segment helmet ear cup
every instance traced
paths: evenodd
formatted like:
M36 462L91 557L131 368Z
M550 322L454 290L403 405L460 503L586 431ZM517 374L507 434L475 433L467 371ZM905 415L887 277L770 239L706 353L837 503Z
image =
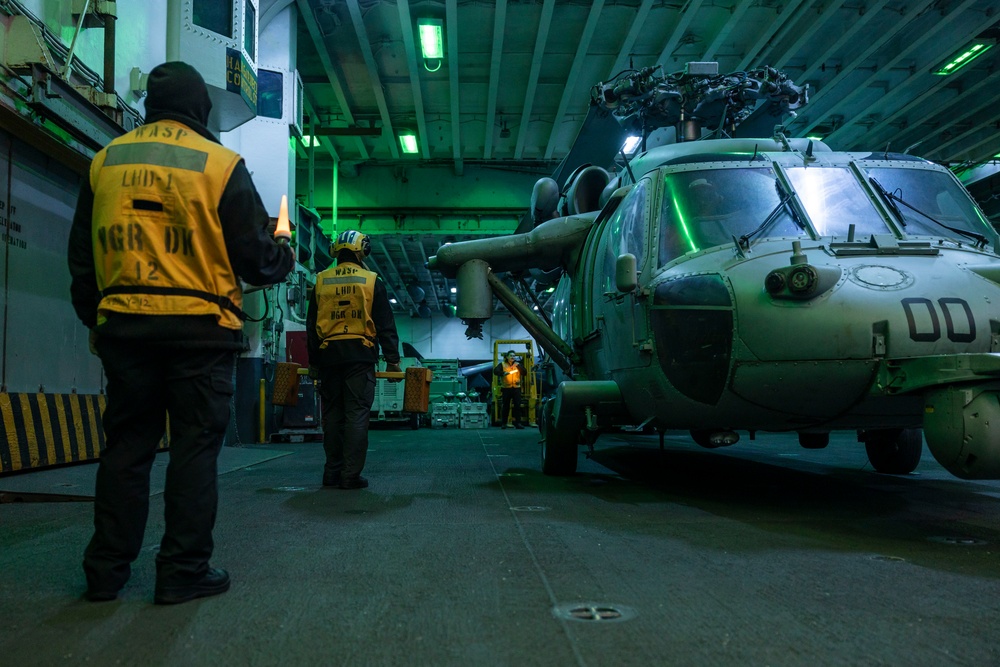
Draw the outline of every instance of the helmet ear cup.
M370 254L372 249L372 245L369 236L365 235L361 235L361 253L363 258L367 258Z

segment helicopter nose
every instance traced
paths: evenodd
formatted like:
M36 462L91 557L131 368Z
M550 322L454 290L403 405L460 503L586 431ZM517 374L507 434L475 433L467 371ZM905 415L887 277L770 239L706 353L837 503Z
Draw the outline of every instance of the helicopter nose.
M730 365L734 333L734 303L727 284L720 274L703 274L679 277L660 284L654 290L651 323L660 365L667 379L676 389L692 399L707 404L716 404L725 387Z

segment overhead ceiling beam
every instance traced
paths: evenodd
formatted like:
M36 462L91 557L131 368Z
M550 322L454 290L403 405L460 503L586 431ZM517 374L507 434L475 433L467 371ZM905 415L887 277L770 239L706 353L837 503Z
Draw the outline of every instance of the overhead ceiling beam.
M398 160L400 153L384 94L381 79L374 57L364 20L360 8L358 0L348 0L347 4L353 25L358 37L360 50L368 71L369 79L382 121L384 133L384 139L388 145L393 158Z
M424 266L415 264L411 262L409 254L406 249L406 243L401 235L398 238L401 254L406 262L416 284L428 284L431 289L425 289L425 300L429 299L428 307L439 309L440 305L433 281L428 269ZM418 239L417 243L422 246Z
M942 39L936 41L939 45L936 49L930 46L920 51L920 55L923 65L917 65L914 73L902 82L879 97L878 109L888 109L893 107L894 100L907 93L916 85L925 85L929 80L933 81L931 87L922 94L927 96L945 87L956 76L933 76L927 74L927 69L950 55L967 44L966 34L977 34L997 21L995 15L977 26L973 31L962 32L963 37L961 41L948 43ZM871 110L864 107L861 112L844 121L828 138L832 141L836 135L844 136L856 129L855 123ZM947 25L951 21L941 21ZM870 130L863 132L869 134Z
M769 58L765 62L761 55L766 47L779 41L795 22L798 17L797 13L804 0L793 0L783 7L779 6L778 14L761 33L756 43L748 49L744 57L735 70L742 71L762 65L770 65L778 69L782 67ZM811 24L809 30L803 31L811 35L816 31ZM838 7L846 0L834 0L834 5ZM802 44L808 42L800 40Z
M352 126L350 127L317 127L313 129L313 135L318 136L382 136L382 128L376 127L364 127Z
M396 301L397 305L405 308L405 305L399 296L396 290L395 283L399 283L399 276L390 276L379 268L379 264L374 257L375 253L374 247L372 253L363 261L368 268L376 272L382 279L388 290ZM373 241L373 245L382 245L380 244ZM383 253L387 254L383 247Z
M716 59L716 55L721 47L729 37L733 29L742 22L744 16L748 10L756 0L741 0L731 12L730 16L706 51L703 55L703 60L708 61L712 61Z
M458 53L458 36L457 0L446 0L446 35L448 43L448 52L450 109L452 132L452 148L455 174L460 177L464 172L461 138L459 76Z
M484 159L490 159L492 155L494 130L495 126L496 104L498 93L506 16L506 0L497 0L495 7L493 37L486 116L486 122L484 142Z
M332 88L340 110L349 125L356 125L355 120L345 95L338 75L334 67L329 53L323 40L321 32L315 18L314 11L309 0L297 0L299 14L302 18L324 70L327 79ZM366 160L370 157L366 146L360 136L356 141L356 146L362 160Z
M857 34L866 26L868 22L875 18L890 0L877 0L872 6L866 8L865 12L849 23L850 27L839 35L838 39L819 55L808 59L806 68L799 76L799 83L804 83L824 67L826 63L848 43L857 38ZM834 78L832 83L824 85L824 90L850 74L853 70L849 65L845 65L838 76ZM861 62L881 46L882 42L870 46L865 52L861 58L856 59L854 63ZM928 4L928 0L923 0L924 3L920 10Z
M975 164L982 164L992 161L996 162L996 156L1000 150L1000 138L995 131L995 124L1000 121L1000 116L995 116L990 123L993 127L986 131L983 138L971 146L965 148L961 151L974 156L969 160ZM987 149L982 147L986 146L991 146ZM980 130L985 130L985 128L980 128Z
M544 0L537 31L531 67L529 75L515 147L514 158L518 160L522 158L528 134L530 119L537 91L537 86L554 8L555 0Z
M986 119L976 117L982 112L996 107L994 100L980 105L968 113L963 115L962 119L936 129L935 133L939 138L945 130L965 121L972 119L968 129L935 145L925 153L925 156L940 155L943 161L954 162L954 154L961 151L953 151L944 154L944 150L967 138L976 132L981 130L986 126L990 132L996 133L993 127L988 126L997 120L993 117Z
M947 117L948 122L931 129L926 128L926 123L913 124L905 130L896 134L895 139L899 144L898 148L905 150L903 146L909 146L908 141L920 138L911 147L934 143L934 137L938 137L944 132L952 127L961 123L987 108L995 106L995 100L989 95L980 95L980 91L984 89L988 92L993 90L993 82L997 75L995 74L985 78L961 93L956 97L944 105L939 105L936 110L940 116ZM978 105L970 107L965 103L977 101ZM941 146L939 142L928 153Z
M811 43L818 32L829 24L830 20L837 17L837 13L847 0L836 0L825 6L821 4L823 0L817 0L818 4L815 10L818 16L811 21L807 21L805 30L800 30L797 39L793 42L782 53L774 47L768 49L766 59L760 57L756 58L757 62L753 62L751 55L761 53L766 43L759 41L747 52L747 56L737 69L741 70L748 69L756 65L768 65L779 70L783 67L807 45ZM779 31L784 34L798 19L791 7L787 7L780 14L785 15ZM779 29L775 29L772 33L775 37L771 44L778 44L782 38L778 36Z
M914 52L921 48L926 42L951 25L961 13L979 1L977 0L965 0L962 4L940 19L936 21L917 37L908 42L893 58L886 63L880 65L863 83L853 86L853 91L840 98L832 105L827 107L821 115L811 120L809 125L803 132L807 133L817 125L863 93L867 92L867 88L879 78L881 71L889 71L902 63ZM996 17L991 16L970 33L974 35L996 22ZM910 21L901 22L896 31L886 31L895 33L902 29ZM830 92L830 87L824 87L819 96Z
M554 118L545 153L545 160L552 159L555 151L557 135L571 101L577 99L576 92L576 86L589 46L598 23L604 0L594 0L589 15L579 42L575 57L569 74L557 112Z
M419 73L419 62L416 56L416 50L413 36L414 30L408 0L397 0L404 47L406 54L417 125L417 129L421 154L424 159L429 159L428 136L425 119Z
M612 68L607 77L609 80L622 71L632 66L629 62L633 47L641 31L645 26L648 16L653 4L653 0L643 0L634 17L628 33L619 50L618 55Z
M677 48L685 34L688 28L700 10L704 0L691 0L686 7L682 8L680 14L678 22L670 36L659 57L654 64L662 64L664 73L672 71L672 67L668 65L668 59L671 59L673 53Z
M303 111L313 120L312 124L314 128L318 116L315 109L315 105L309 94L303 91ZM335 148L329 138L321 136L319 140L321 146L329 152L334 161L340 161L340 158Z
M941 105L940 101L935 102L933 98L950 85L954 85L958 81L949 81L949 78L955 79L958 77L936 77L936 84L919 94L894 112L883 117L873 126L861 129L855 124L855 119L846 122L824 140L835 141L839 138L841 144L847 146L862 140L872 142L894 122L902 116L920 109L926 110L932 104ZM886 105L890 100L921 80L917 77L912 77L903 84L890 91L880 99L880 106ZM984 77L971 87L977 90L985 88L989 90L994 89L997 72ZM984 75L980 70L973 70L964 73L968 79ZM856 135L852 138L846 138L851 134Z
M380 244L383 252L385 261L401 290L405 294L408 301L412 304L414 311L418 309L418 305L409 292L396 265L391 256L384 241Z

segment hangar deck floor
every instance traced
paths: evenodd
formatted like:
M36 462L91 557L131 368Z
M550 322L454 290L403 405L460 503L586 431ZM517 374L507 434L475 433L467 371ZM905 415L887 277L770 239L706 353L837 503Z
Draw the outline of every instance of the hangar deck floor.
M162 495L154 495L144 549L118 602L84 603L80 555L92 529L90 502L1 504L0 514L0 665L516 665L999 665L1000 654L1000 484L964 482L948 476L927 454L916 474L900 478L871 473L862 445L837 435L826 451L802 451L791 436L765 436L727 450L703 451L682 436L670 437L662 455L653 436L603 436L594 457L572 478L547 478L538 473L537 431L493 430L373 430L366 491L339 491L319 487L322 452L320 443L227 448L223 457L214 564L229 569L234 587L225 595L166 608L152 605L154 551L162 530ZM67 468L61 474L79 476L84 468Z

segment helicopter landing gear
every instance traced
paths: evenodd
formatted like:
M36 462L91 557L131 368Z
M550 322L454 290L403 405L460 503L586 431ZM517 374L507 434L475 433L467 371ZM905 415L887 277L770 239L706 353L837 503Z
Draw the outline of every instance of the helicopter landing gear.
M554 476L570 476L576 474L578 461L578 435L577 431L567 430L557 431L554 426L554 419L552 405L552 401L546 401L542 408L541 431L541 452L542 472L547 475Z
M807 432L800 432L798 435L800 446L807 449L822 449L828 446L831 435L827 432L823 433Z
M879 473L901 475L910 473L916 468L920 461L923 443L921 429L887 429L866 431L862 436L869 460L875 470Z

